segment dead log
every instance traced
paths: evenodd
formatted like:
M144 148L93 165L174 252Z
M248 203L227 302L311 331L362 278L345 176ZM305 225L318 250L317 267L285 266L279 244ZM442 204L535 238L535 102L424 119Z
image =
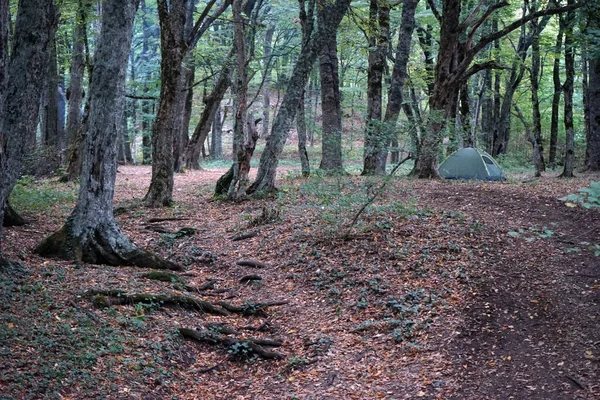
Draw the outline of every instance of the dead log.
M265 268L268 266L265 264L257 261L251 260L238 260L236 264L240 266L245 266L257 268Z
M282 345L283 343L279 341L270 340L244 339L240 340L220 335L209 330L199 331L187 328L179 328L180 334L185 338L191 339L202 343L206 343L215 345L218 344L228 348L234 357L249 358L255 355L264 359L281 359L285 358L282 354L272 351L263 348L257 341L261 343L269 343L268 346L277 347ZM236 355L236 350L242 348L248 351Z

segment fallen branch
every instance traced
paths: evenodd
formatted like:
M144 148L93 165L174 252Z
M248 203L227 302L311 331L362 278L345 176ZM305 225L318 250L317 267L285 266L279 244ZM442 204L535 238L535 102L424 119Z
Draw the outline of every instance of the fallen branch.
M238 260L236 264L240 266L245 266L257 268L265 268L268 266L265 264L257 261L249 260Z
M264 359L281 359L285 357L282 354L262 348L262 346L280 347L283 342L263 339L244 339L240 340L223 336L215 332L208 330L199 331L187 328L179 328L180 334L185 338L191 339L202 343L215 344L219 344L230 349L230 352L235 356L236 349L243 348L250 349L249 354L247 353L239 354L239 356L250 357L248 356L256 355Z

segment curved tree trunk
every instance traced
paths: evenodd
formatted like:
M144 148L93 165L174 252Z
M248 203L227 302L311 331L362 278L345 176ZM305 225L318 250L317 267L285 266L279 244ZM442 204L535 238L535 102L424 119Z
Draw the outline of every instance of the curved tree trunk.
M12 53L3 72L5 80L0 102L1 106L0 111L0 177L0 204L3 205L0 211L0 219L3 219L4 206L12 189L22 170L22 161L29 148L37 123L41 93L42 79L46 72L49 48L49 39L50 31L56 22L56 14L51 0L20 0L13 39ZM15 264L2 258L0 247L0 271L10 272L15 270Z
M232 67L229 61L226 61L225 65L221 71L213 89L209 96L204 101L205 105L192 137L189 141L185 150L185 167L189 169L200 169L200 158L203 145L211 129L212 124L215 118L221 102L227 90L231 84L231 77ZM229 56L233 54L231 50Z
M396 163L400 161L396 129L398 119L401 108L402 110L404 85L407 75L407 67L410 53L412 38L415 26L415 11L419 0L405 0L402 7L402 17L392 74L390 88L388 94L388 102L386 108L384 119L384 130L387 141L392 143L396 148L392 152L392 161ZM385 172L386 168L387 154L387 146L380 150L378 157L380 166L380 170Z
M274 120L273 126L260 160L259 168L255 182L248 189L249 193L274 190L277 165L295 116L300 99L315 61L324 44L324 39L330 36L333 30L336 30L347 10L350 0L338 0L331 2L320 0L317 5L319 12L319 27L302 49L289 81L288 86L281 105Z
M310 165L307 151L306 147L307 141L307 130L306 123L305 106L304 101L300 101L296 117L298 138L298 151L301 163L302 176L306 177L310 176Z
M586 168L593 171L600 171L600 57L597 53L594 55L590 55L588 62L588 75L589 79L587 97L589 128L589 133L587 143L587 159ZM597 29L600 27L600 11L596 4L596 12L591 16L590 27Z
M95 67L92 72L89 91L90 111L84 147L81 180L78 200L75 208L62 228L38 245L36 252L44 256L56 256L65 259L114 265L136 265L141 267L179 269L178 265L161 259L136 247L120 230L113 215L113 203L117 164L117 138L115 134L121 121L123 109L124 91L127 63L132 37L133 20L139 0L106 0L103 4L102 25L95 54Z

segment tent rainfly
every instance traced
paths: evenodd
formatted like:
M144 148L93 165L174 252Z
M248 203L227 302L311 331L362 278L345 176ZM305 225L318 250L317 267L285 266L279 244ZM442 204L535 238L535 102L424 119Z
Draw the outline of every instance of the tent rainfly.
M470 180L499 181L506 179L500 167L490 155L484 151L474 148L463 148L453 153L440 165L439 170L441 176L447 179Z

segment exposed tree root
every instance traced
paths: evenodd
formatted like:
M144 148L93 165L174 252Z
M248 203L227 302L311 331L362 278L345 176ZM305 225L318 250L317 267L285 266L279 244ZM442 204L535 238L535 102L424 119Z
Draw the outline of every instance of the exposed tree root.
M93 298L94 305L100 308L109 307L115 305L137 304L140 303L156 306L158 308L170 306L177 306L188 309L218 315L228 315L235 313L247 316L252 315L264 314L266 308L274 306L284 305L290 303L287 301L282 301L262 302L258 303L248 302L241 306L236 306L224 301L220 301L213 303L187 296L155 294L148 293L128 294L124 291L116 289L111 290L91 290L86 293Z
M116 290L92 290L88 292L92 297L94 305L100 308L109 307L115 305L137 304L139 303L156 306L158 308L170 306L176 306L196 311L204 312L210 314L226 316L232 314L223 307L201 300L186 296L154 294L148 294L144 293L128 295L124 291Z
M26 270L22 264L18 262L10 260L0 256L0 274L12 276L20 276L24 274Z
M221 345L228 348L230 353L235 357L240 358L249 358L255 355L264 359L281 359L285 358L282 354L266 349L262 346L274 347L278 347L284 344L280 341L264 339L255 339L251 338L245 339L236 339L225 336L224 337L218 329L207 329L198 331L186 328L180 328L179 331L184 338L192 339L199 342L217 345Z
M228 311L234 313L238 313L246 316L251 315L265 315L265 309L269 307L282 305L289 304L289 301L283 301L277 301L258 303L247 302L247 303L241 306L235 306L223 301L216 302L215 304L222 307Z
M181 265L161 258L154 254L138 248L122 233L115 223L100 225L97 229L87 231L79 235L75 235L72 220L68 220L62 228L40 243L35 250L37 254L47 257L56 257L67 260L77 260L97 264L106 264L116 266L136 266L145 268L174 270L179 271L184 269Z
M2 222L4 227L21 226L25 225L26 223L25 219L20 216L10 205L11 204L7 203L4 208L4 218Z
M251 238L256 236L260 233L257 231L253 231L246 233L237 235L231 238L232 241L239 241Z
M181 277L176 274L170 272L164 271L153 271L141 275L141 277L152 280L156 280L164 282L178 283L182 283L184 282Z
M239 282L241 283L245 283L253 281L261 281L263 278L261 276L253 274L249 275L247 275L241 278L240 278Z
M265 264L257 261L249 260L240 260L235 263L240 266L245 266L257 268L265 268L268 266Z
M151 218L146 222L149 223L154 223L170 221L183 221L188 220L188 218L174 217L166 217L162 218Z

